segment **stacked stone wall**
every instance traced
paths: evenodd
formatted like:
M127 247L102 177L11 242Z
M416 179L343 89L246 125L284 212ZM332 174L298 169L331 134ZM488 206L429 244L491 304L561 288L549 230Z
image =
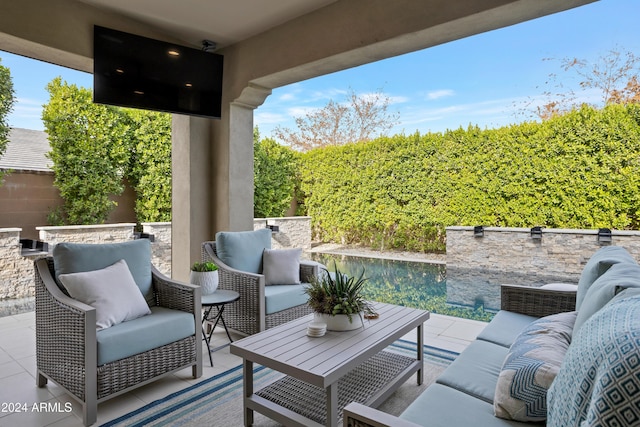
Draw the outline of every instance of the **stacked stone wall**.
M20 243L21 228L0 228L0 300L34 297L33 275L33 261L39 257L46 256L48 252L38 252L22 255ZM134 223L82 226L37 227L40 240L48 244L49 255L57 243L64 242L102 244L129 241L136 237ZM290 217L282 218L256 219L254 223L254 229L264 228L268 225L275 225L279 227L278 231L273 233L272 248L282 248L297 247L307 251L311 249L311 217ZM162 273L171 277L171 223L142 223L143 231L151 239L152 263Z
M33 279L34 275L33 258L29 257L25 257L21 255L20 237L21 228L2 228L0 231L0 299L16 299L34 295Z
M555 229L542 229L541 239L534 239L529 228L510 228L488 227L483 229L481 236L475 236L474 227L448 227L446 259L447 269L447 302L467 306L483 306L489 309L496 310L500 308L500 284L516 284L528 286L539 286L549 283L577 283L585 264L596 251L606 245L614 245L621 246L628 250L636 260L640 260L640 231L611 231L611 241L600 241L597 230Z
M308 251L312 248L311 231L311 217L305 216L295 216L297 217L268 218L254 219L254 230L271 226L278 226L278 231L272 233L272 249L293 248L300 248L304 251Z

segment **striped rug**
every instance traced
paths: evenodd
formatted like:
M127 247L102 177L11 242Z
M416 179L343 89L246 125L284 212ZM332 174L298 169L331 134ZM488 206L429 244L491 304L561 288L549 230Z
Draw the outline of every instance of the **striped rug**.
M104 427L179 426L190 427L210 426L230 427L243 425L242 390L242 366L238 365L232 369L144 406L136 410L102 425ZM414 375L394 393L379 409L395 415L400 413L453 361L458 354L454 352L444 350L429 346L424 346L424 384L417 386ZM254 370L254 386L256 390L282 376L282 374L262 366L256 366ZM388 350L413 357L416 352L416 344L408 341L400 340L390 346ZM256 412L254 426L272 427L280 425Z

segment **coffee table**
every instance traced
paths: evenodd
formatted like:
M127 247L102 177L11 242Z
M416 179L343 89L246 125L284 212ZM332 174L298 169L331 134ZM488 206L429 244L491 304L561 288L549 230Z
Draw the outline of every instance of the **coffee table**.
M237 341L231 344L230 352L243 358L244 390L244 426L252 426L255 410L285 425L300 426L338 426L341 420L343 408L352 400L375 408L383 402L413 374L417 372L417 383L421 384L423 380L423 324L429 317L429 312L416 309L374 302L375 309L379 314L379 319L364 320L364 327L353 331L339 332L328 331L324 336L315 338L307 336L307 325L314 319L312 314ZM417 329L417 349L416 358L406 357L384 349L413 329ZM254 362L285 374L282 378L256 391L253 382L253 366Z

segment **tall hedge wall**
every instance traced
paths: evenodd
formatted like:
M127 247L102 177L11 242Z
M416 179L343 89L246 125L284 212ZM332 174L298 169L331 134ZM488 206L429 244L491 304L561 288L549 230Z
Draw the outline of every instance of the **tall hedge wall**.
M496 129L483 130L475 127L439 133L403 135L382 138L369 142L313 150L302 155L300 175L308 215L312 215L315 237L322 240L365 244L381 248L400 248L417 251L441 251L445 249L444 228L450 225L475 225L517 227L600 228L637 229L639 224L640 196L640 104L626 106L612 105L600 110L586 107L541 123L529 122Z

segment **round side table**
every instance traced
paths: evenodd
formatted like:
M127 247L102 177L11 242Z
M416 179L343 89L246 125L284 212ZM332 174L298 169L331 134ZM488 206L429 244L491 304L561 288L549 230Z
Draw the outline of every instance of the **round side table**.
M221 347L211 350L210 343L212 334L219 322L223 325L230 342L233 342L223 317L225 305L232 303L238 300L240 297L239 293L234 291L217 289L213 294L202 295L201 304L205 311L202 320L202 334L207 346L210 361L212 368L213 365L211 353L219 349ZM204 330L204 325L205 321L214 322L208 336ZM214 307L218 310L213 317L210 317Z

